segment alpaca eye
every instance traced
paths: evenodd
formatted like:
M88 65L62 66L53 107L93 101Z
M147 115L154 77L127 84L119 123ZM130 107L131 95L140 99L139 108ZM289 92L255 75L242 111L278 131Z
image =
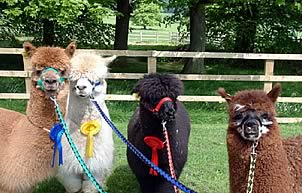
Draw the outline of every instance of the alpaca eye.
M60 76L64 77L66 75L66 71L64 70L60 72Z
M241 120L243 117L243 115L241 114L236 114L234 118L236 120Z
M36 70L36 74L37 76L41 76L42 72L42 70Z
M264 113L260 116L264 119L268 119L268 113Z

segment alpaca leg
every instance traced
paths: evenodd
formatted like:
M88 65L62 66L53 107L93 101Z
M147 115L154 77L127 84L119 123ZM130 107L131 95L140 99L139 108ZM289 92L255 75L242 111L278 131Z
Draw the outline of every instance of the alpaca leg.
M155 185L154 177L149 177L150 176L146 177L137 177L138 181L139 182L142 193L153 193L155 192L155 188L156 184Z
M61 174L57 176L58 180L62 183L67 193L76 193L81 191L82 187L82 176L80 175L73 175L65 173L59 173Z
M158 187L157 185L155 192L162 193L175 193L174 190L174 189L173 185L166 181L162 179L160 183L158 183Z
M83 185L82 187L83 193L98 193L98 191L88 177L85 175L83 178ZM94 173L95 174L93 174L96 179L98 182L103 188L104 183L103 185L103 177L99 175Z

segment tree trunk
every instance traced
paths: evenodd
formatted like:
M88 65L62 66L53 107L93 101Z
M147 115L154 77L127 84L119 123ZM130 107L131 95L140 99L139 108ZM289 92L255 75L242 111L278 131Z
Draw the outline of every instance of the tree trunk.
M236 38L235 43L234 52L245 53L249 53L254 51L254 47L256 34L257 26L257 8L255 4L249 4L248 8L240 10L239 13L240 17L237 17L236 24L237 22L236 34Z
M116 16L115 34L114 47L115 50L127 50L128 48L128 41L129 25L131 9L130 0L117 0L117 10L121 15ZM112 64L115 66L126 66L127 62L127 58L125 57L120 57Z
M205 3L200 0L195 3L191 2L189 5L190 23L190 42L189 51L201 52L205 52L206 34L205 13ZM182 73L195 73L199 74L201 73L205 73L204 63L204 59L200 59L192 58L194 59L189 59L182 70Z
M55 31L54 33L55 27L54 21L51 21L47 19L43 19L42 24L43 22L43 44L49 46L50 46L54 45L55 35Z

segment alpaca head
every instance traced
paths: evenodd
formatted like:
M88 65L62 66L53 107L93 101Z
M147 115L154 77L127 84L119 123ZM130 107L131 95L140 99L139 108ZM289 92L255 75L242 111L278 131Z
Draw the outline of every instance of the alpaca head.
M229 109L229 129L233 129L245 140L254 141L258 140L263 136L269 133L271 127L276 121L275 117L276 115L275 106L275 102L276 102L281 90L280 84L276 84L273 88L268 94L261 90L251 90L241 91L232 96L226 93L224 89L220 88L217 92L227 101Z
M105 58L94 54L79 54L74 57L71 60L70 84L73 94L77 95L77 96L85 98L93 96L97 96L102 94L106 94L107 85L105 79L107 75L108 71L107 65L113 61L117 56L113 56Z
M47 96L54 96L58 94L60 90L62 90L65 82L70 70L70 59L73 55L75 51L76 47L75 43L70 43L65 50L61 48L57 47L40 47L36 48L30 42L25 42L23 45L26 55L30 57L30 59L33 71L31 76L32 84L39 88L43 90Z
M163 121L170 121L175 119L176 108L176 99L179 95L183 93L183 85L181 81L176 77L172 75L168 74L158 74L154 73L154 74L145 75L143 79L141 79L133 89L132 93L136 93L140 100L141 107L142 107L150 111L159 119Z

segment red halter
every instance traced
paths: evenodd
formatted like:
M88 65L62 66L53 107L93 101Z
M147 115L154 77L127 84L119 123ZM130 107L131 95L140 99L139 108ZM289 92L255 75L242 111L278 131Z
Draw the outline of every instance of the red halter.
M155 108L149 110L152 112L159 112L159 111L161 107L164 103L169 101L170 102L174 101L169 97L166 97L162 98L156 106Z

